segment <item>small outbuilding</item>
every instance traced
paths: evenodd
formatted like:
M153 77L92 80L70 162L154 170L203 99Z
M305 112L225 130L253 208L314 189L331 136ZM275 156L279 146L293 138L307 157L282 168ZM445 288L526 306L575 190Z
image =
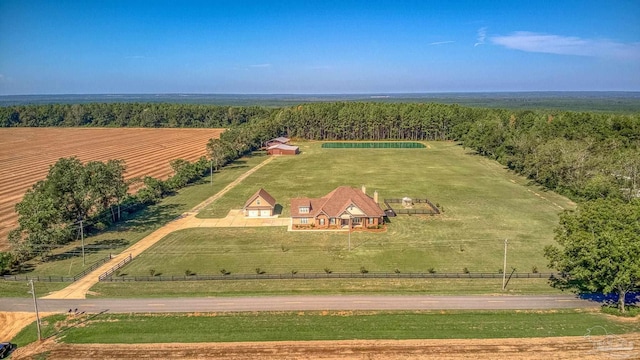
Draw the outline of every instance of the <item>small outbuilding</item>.
M270 146L267 149L267 153L270 155L294 155L299 154L299 147L297 146L282 144L278 144Z
M260 188L259 190L248 199L243 208L243 212L246 217L266 217L273 216L276 203L276 200L264 189Z
M278 137L267 141L265 144L267 148L275 145L282 144L286 144L290 142L290 139L286 137Z

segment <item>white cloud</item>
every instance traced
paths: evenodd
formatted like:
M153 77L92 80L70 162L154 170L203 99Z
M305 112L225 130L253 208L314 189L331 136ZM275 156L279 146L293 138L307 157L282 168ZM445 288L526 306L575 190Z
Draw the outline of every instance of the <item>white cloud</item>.
M478 29L477 34L477 41L474 45L474 47L481 45L483 45L485 42L486 37L487 29L486 27L482 27Z
M514 49L529 52L535 52L568 55L635 60L640 60L640 43L623 43L605 39L586 39L578 37L536 33L520 31L504 36L495 36L490 38L492 43L503 46L510 49Z
M441 41L437 42L434 42L427 44L433 46L437 45L441 45L453 43L456 41Z

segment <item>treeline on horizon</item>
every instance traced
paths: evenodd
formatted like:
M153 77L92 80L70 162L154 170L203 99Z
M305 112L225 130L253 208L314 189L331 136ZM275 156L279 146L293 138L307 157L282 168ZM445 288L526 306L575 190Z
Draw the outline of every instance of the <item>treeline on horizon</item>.
M273 110L257 106L221 106L159 103L92 103L88 104L57 104L35 105L20 105L0 107L0 127L123 127L212 128L218 128L239 125L254 117L267 115Z
M260 141L272 135L312 140L409 140L420 141L449 140L460 141L463 145L498 161L513 170L545 186L578 200L613 196L628 199L638 192L640 165L640 113L622 114L590 112L511 110L467 107L433 103L323 102L278 108L221 106L211 105L120 103L99 104L51 105L32 105L0 107L0 126L75 126L148 127L224 127L237 130L231 133L225 132L218 143L209 144L209 153L224 151L224 155L212 156L220 166L234 159L239 154L261 146ZM261 126L248 125L261 122Z

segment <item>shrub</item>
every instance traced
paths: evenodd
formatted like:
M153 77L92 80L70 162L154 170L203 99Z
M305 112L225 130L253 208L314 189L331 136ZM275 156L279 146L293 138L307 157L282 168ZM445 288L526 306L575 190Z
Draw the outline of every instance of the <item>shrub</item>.
M463 273L468 274L470 273L469 269L466 267L463 268Z
M291 272L292 276L293 275L297 274L298 271L294 269L292 269Z
M501 274L503 274L503 270L501 267L499 270L498 268L498 273Z
M397 267L395 270L394 268L394 273L399 274L401 273L399 269Z
M326 274L330 274L332 273L332 269L331 271L330 269L325 267L324 270Z
M149 275L153 277L154 275L155 277L156 271L155 269L154 269L150 269L149 271Z
M223 275L227 275L231 274L231 272L226 270L227 269L222 268L224 269L220 269L220 273Z
M436 273L436 272L435 268L431 267L427 269L428 273L432 274Z
M360 267L360 272L361 274L365 274L369 272L369 271L363 266Z
M185 276L191 276L196 274L192 272L192 271L188 269L186 270L185 271Z
M531 272L534 273L538 273L538 269L537 266L533 266Z
M263 270L259 267L258 267L256 268L255 269L256 274L260 274L258 275L264 274L267 272Z

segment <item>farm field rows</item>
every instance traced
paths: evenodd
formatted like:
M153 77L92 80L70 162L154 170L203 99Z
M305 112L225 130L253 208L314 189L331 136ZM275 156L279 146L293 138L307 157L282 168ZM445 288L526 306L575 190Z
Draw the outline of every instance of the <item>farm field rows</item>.
M220 137L221 129L160 129L138 128L1 128L0 133L0 251L9 247L6 237L9 231L17 225L17 217L14 208L24 194L34 183L45 178L49 169L59 158L76 156L82 161L104 161L112 159L123 159L127 167L126 178L146 176L167 178L172 172L169 162L178 158L193 161L206 154L206 144L210 138Z

